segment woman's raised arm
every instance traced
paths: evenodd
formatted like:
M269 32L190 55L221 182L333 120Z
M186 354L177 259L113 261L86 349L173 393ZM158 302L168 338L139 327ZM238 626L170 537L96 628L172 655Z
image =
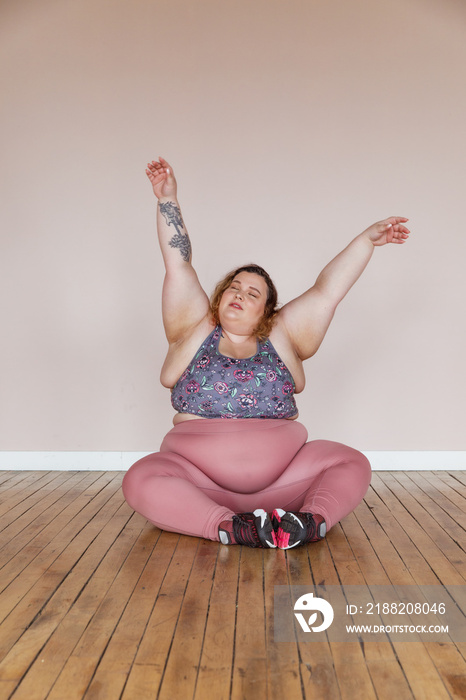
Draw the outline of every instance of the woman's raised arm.
M181 213L177 197L177 184L172 168L164 158L159 157L159 160L148 163L146 173L152 185L154 193L158 200L157 211L157 230L166 272L164 282L162 296L162 310L165 333L170 344L177 343L209 313L209 299L200 284L196 273L191 263L192 256L191 243Z
M391 243L403 243L408 239L410 231L403 224L409 220L404 217L390 217L371 226L358 236L324 268L317 278L315 285L301 295L284 306L280 311L280 321L284 326L300 359L305 360L315 353L323 340L338 305L361 275L372 256L375 247Z

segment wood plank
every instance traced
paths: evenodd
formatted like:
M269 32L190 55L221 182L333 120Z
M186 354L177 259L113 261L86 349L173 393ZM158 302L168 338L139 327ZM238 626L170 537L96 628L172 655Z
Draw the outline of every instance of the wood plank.
M451 478L451 483L457 483L457 488L459 492L464 494L464 487L466 487L466 471L455 471L453 472L448 472L448 476ZM437 472L442 479L444 472ZM445 475L446 477L446 472Z
M199 666L199 671L193 700L228 700L230 693L235 635L237 593L241 547L219 545L219 549L214 578L214 583L210 601L204 641Z
M140 571L140 565L146 562L150 552L145 550L146 533L144 529L145 521L138 516L131 516L130 508L125 508L128 520L123 530L119 532L95 570L53 632L28 670L15 694L15 700L31 700L40 688L41 697L66 697L70 700L82 698L89 684L96 666L114 630L129 596L136 584ZM48 694L68 660L76 657L84 660L79 677L79 681L67 686L64 696L58 683L50 696ZM66 586L69 595L68 581L61 585Z
M407 493L415 498L419 504L424 506L428 511L430 506L434 505L435 512L440 514L444 513L449 514L453 513L466 523L466 488L463 495L462 493L448 485L447 481L432 472L416 472L403 472L388 474L405 487ZM416 484L413 491L413 484Z
M368 642L364 644L364 652L379 700L389 700L394 697L414 698L422 697L433 690L438 698L449 698L445 692L443 675L438 673L438 667L432 654L428 652L425 645L415 642L404 644L394 643L393 648L396 652L394 656L389 642L378 643ZM353 551L360 564L367 585L415 585L413 578L396 561L398 555L383 531L379 529L380 541L371 528L370 536L364 539L359 536L357 530L374 517L364 503L352 514L344 519L343 526ZM415 687L411 687L408 670L414 659L423 670L421 676L429 679L429 684L423 684L417 681ZM387 570L382 567L377 552L384 551L387 547L390 551ZM368 550L362 558L359 554L361 546Z
M391 698L397 693L402 693L402 697L428 697L431 692L437 699L449 697L443 682L433 661L423 644L411 642L405 643L393 643L396 657L389 642L366 642L364 646L364 652L378 698ZM347 540L361 565L362 578L360 579L357 569L337 565L344 586L346 577L356 584L366 582L370 585L374 585L373 569L376 568L376 579L381 584L383 573L377 563L378 558L374 556L375 565L369 566L370 555L359 559L357 555L358 547L364 546L364 540L358 532L359 525L356 515L365 510L364 506L360 506L342 522L342 527L349 536ZM378 541L373 535L370 541L366 539L366 545L377 551ZM412 668L415 663L422 673L412 674ZM386 573L385 585L395 583ZM401 663L402 673L397 665ZM395 572L400 568L394 567Z
M22 515L9 524L2 532L3 545L0 550L0 569L29 542L71 502L78 497L82 489L82 485L86 478L86 472L78 472L60 484L53 483L55 487L37 503L33 505Z
M43 498L51 484L55 481L59 482L70 478L66 472L39 472L35 478L33 474L28 478L22 481L19 487L12 490L3 497L0 506L0 529L11 523L14 518L19 516L27 510L30 504L34 503Z
M61 557L65 565L72 561L72 566L67 566L68 575L61 578L53 593L44 603L43 585L42 576L36 585L40 589L41 601L40 612L21 635L21 629L9 627L8 632L16 637L17 641L0 663L0 678L6 680L15 680L19 682L55 630L85 586L91 574L98 566L132 514L128 507L115 500L113 512L110 507L105 515L88 525L89 534L93 528L97 528L92 534L84 551L79 547L68 548ZM119 556L118 547L115 556Z
M0 678L4 677L1 672L11 668L18 669L30 658L31 648L36 649L39 638L44 644L74 599L69 596L80 593L73 586L78 587L86 575L86 564L90 567L87 572L88 578L111 544L112 527L122 526L122 519L128 519L131 511L121 509L121 496L118 480L113 479L114 484L109 484L92 502L93 509L85 508L86 514L81 529L73 539L74 525L70 524L69 531L58 545L51 542L51 550L38 564L35 560L20 577L2 593L2 604L6 605L13 600L12 610L0 627L0 647L3 660L0 664ZM10 666L11 655L20 657L24 646L24 657L21 664ZM64 578L68 581L57 598L55 591ZM94 512L92 519L87 523L87 518ZM120 510L117 520L112 518ZM19 678L15 669L13 678ZM96 501L101 506L96 510ZM51 608L47 607L51 599Z
M466 495L464 496L459 493L445 480L440 478L435 474L431 472L416 472L409 475L416 483L448 513L449 513L456 523L457 523L466 530Z
M451 697L432 659L428 654L424 643L408 642L394 642L394 648L398 656L403 658L403 669L413 693L415 700L430 700L430 698L435 698L435 700L449 700Z
M16 488L21 481L28 478L32 475L37 475L37 471L7 471L3 470L5 471L0 471L0 482L1 492L4 497L11 488Z
M412 538L431 566L445 585L464 585L466 581L466 562L463 555L464 553L432 516L426 508L422 507L412 494L420 490L408 479L410 492L403 485L402 478L389 473L384 473L379 476L388 490L389 488L399 501L397 508L400 522L404 523Z
M13 693L16 686L16 681L0 681L0 697L2 700L6 700L11 697Z
M466 662L464 656L460 652L456 644L444 644L432 642L425 642L424 644L444 683L446 688L450 695L455 700L463 700L466 696Z
M305 700L340 700L341 695L331 647L326 636L322 642L303 643L298 641L298 655L300 663L300 674ZM308 546L285 551L289 586L309 586L318 581L323 584L332 585L339 585L338 578L330 555L327 538L322 541Z
M395 510L395 502L400 505L390 492L383 494L387 502L380 497L373 484L364 498L364 500L378 524L385 534L385 546L378 548L377 554L383 564L386 571L391 571L391 579L395 574L401 585L403 572L407 573L409 583L412 578L419 585L437 585L439 580L426 560L397 519ZM394 549L399 556L394 567L390 569L390 559L393 553ZM369 538L374 535L374 528L370 529L366 524L366 532ZM378 483L378 489L383 490L383 486ZM372 482L377 482L374 474ZM359 517L359 509L356 516Z
M414 642L399 643L395 641L394 648L400 660L401 666L414 694L413 697L428 697L431 692L435 698L450 697L448 693L449 686L444 666L438 661L447 657L451 666L458 671L463 667L464 673L464 661L454 645L430 642L421 644ZM376 521L372 514L375 507L371 508L366 504L366 508L359 507L356 511L357 517L367 535L368 539L377 554L377 558L384 563L388 582L394 585L408 585L416 582L413 578L407 565L406 568L401 561L396 562L398 555L392 543L381 529L378 537L370 520ZM377 504L377 497L372 494L364 500ZM413 665L423 671L416 674L412 670ZM385 506L379 502L378 517ZM422 576L416 581L421 586L424 582ZM373 645L366 644L365 648L370 649ZM426 657L426 651L430 658L430 663ZM353 547L354 538L350 538ZM445 648L449 648L447 652L443 652ZM371 562L369 557L365 562ZM384 672L382 663L382 673Z
M448 538L452 540L456 549L460 548L460 557L463 550L461 543L466 541L466 510L462 511L435 489L430 482L419 473L414 472L406 475L397 475L396 479L427 513L430 517L443 531L442 538L438 543L441 548L444 541L448 541L449 546L453 543ZM426 526L422 510L417 510L421 518L423 528ZM429 532L433 537L437 537L437 533L433 527ZM464 527L460 524L464 520Z
M135 698L151 697L156 696L160 687L174 634L176 629L183 600L196 553L200 540L193 537L166 533L171 537L175 551L169 565L158 594L123 693L122 699L131 700Z
M373 491L367 494L363 502L354 512L354 516L365 536L366 542L353 541L355 524L353 520L345 520L344 527L368 585L411 585L417 582L403 558L404 553L409 559L412 543L401 528L397 530L395 526L396 522L389 510ZM392 540L388 534L393 525ZM404 536L404 541L399 547L399 542Z
M274 635L275 612L274 608L275 586L289 586L286 550L274 550L265 553L264 564L264 593L266 625L267 686L272 697L281 698L303 698L303 692L298 644L296 639L289 642L275 642Z
M372 487L383 501L411 541L413 545L412 551L417 550L428 565L424 569L425 574L418 582L425 585L442 583L446 585L464 585L464 579L439 548L434 540L423 530L418 521L405 507L398 497L396 491L403 497L407 497L406 492L396 488L396 480L391 482L395 491L389 488L385 482L386 478L390 482L390 476L388 472L384 472L382 478L381 473L374 474ZM410 502L417 512L418 508L413 498ZM411 573L414 567L409 566ZM425 519L428 523L428 513Z
M146 539L145 547L151 554L133 591L99 664L86 693L85 698L100 698L104 688L110 698L120 697L139 647L161 585L174 554L174 544L178 539L173 533L163 532L154 526L148 525L144 531ZM70 657L60 677L49 698L60 700L74 678L72 667L79 668L79 658ZM139 569L142 565L142 554L140 562L135 566Z
M323 541L309 545L303 549L308 551L310 569L314 582L323 585L339 586L341 584L354 582L354 573L358 574L358 566L347 547L341 524L336 524ZM334 696L345 699L363 697L368 700L377 696L359 642L334 642L328 643L334 668L339 695ZM303 658L311 669L315 662L316 648L323 647L323 643L312 642L300 644L300 650ZM329 697L327 688L312 686L308 681L305 685L306 697ZM300 550L290 550L287 554L291 557L302 556ZM346 571L348 580L340 580L342 571ZM335 688L331 692L335 693Z
M268 557L276 555L276 550L254 549L241 545L240 560L240 568L237 597L237 615L232 682L232 698L267 698L268 694L267 681L267 667L265 625L265 607L263 585L263 576L264 564L269 561Z
M386 664L391 670L395 671L394 657L391 647L385 643L375 642L361 646L358 642L332 642L331 647L335 662L342 698L354 698L360 687L361 696L365 698L378 698L377 690L382 691L383 687L380 676L380 659L384 660ZM333 537L329 538L329 547L333 562L342 586L351 585L362 585L366 584L359 562L355 557L347 539L344 528L358 530L356 517L352 514L331 530ZM406 689L398 673L395 675L392 693L401 685ZM358 672L352 673L351 668L354 665Z
M213 583L216 564L219 550L221 546L218 542L201 539L196 554L186 590L182 603L179 617L167 662L159 695L159 700L172 700L173 694L173 688L177 688L181 697L190 698L194 696L199 665L205 634L206 623Z
M2 569L2 584L4 588L0 596L0 623L21 599L37 579L51 564L67 546L114 494L120 488L119 481L115 481L115 477L108 474L101 474L85 491L31 541L18 552Z
M331 530L324 541L293 550L253 550L159 531L125 506L120 487L122 474L52 473L46 483L34 473L9 473L2 482L10 498L10 510L6 510L3 554L10 558L2 568L10 584L0 596L4 619L0 627L0 649L5 656L0 666L0 696L20 698L59 700L168 697L193 697L197 700L217 700L255 697L351 700L357 698L437 700L465 698L466 643L399 642L274 642L273 593L276 585L308 585L315 582L337 585L437 584L451 581L454 574L464 582L465 474L441 472L376 473L364 503Z

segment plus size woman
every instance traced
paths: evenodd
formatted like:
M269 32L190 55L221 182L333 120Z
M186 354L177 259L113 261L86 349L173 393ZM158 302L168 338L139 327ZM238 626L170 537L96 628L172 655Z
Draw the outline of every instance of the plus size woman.
M162 298L163 322L169 346L161 374L161 383L171 391L175 427L166 435L158 452L142 458L129 469L123 481L123 491L129 505L161 529L233 544L286 549L322 539L332 526L353 510L361 501L369 487L371 471L367 458L360 452L341 443L324 440L307 441L307 430L299 421L294 395L303 391L305 383L303 362L313 356L320 346L337 307L368 264L375 247L391 243L404 243L409 234L404 217L390 217L367 228L324 268L311 288L278 310L276 289L267 272L257 265L249 263L228 273L208 300L191 262L191 245L177 198L177 184L171 166L162 158L148 164L146 172L158 200L157 229L166 272Z

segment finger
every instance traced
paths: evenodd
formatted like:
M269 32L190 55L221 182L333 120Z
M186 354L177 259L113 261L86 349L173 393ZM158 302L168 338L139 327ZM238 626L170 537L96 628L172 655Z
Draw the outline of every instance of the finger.
M153 184L157 184L166 178L167 174L163 171L159 173L154 173L150 170L146 170L146 173Z
M173 174L173 169L171 165L163 157L159 156L159 160L162 164L164 168L169 169L170 173Z
M153 170L146 170L147 175L148 174L152 181L156 183L161 182L167 178L167 173L163 170L151 171Z
M393 216L394 217L389 217L382 222L384 223L388 223L394 225L402 223L407 222L409 219L405 217Z

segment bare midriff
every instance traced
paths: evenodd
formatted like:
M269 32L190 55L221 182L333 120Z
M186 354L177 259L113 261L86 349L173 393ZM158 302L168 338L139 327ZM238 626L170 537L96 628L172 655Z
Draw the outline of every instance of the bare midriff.
M209 418L192 414L184 413L176 413L173 419L173 424L176 425L182 422L193 420L209 420ZM299 413L287 419L288 420L297 420ZM267 420L274 420L272 417ZM234 418L229 420L235 420Z

